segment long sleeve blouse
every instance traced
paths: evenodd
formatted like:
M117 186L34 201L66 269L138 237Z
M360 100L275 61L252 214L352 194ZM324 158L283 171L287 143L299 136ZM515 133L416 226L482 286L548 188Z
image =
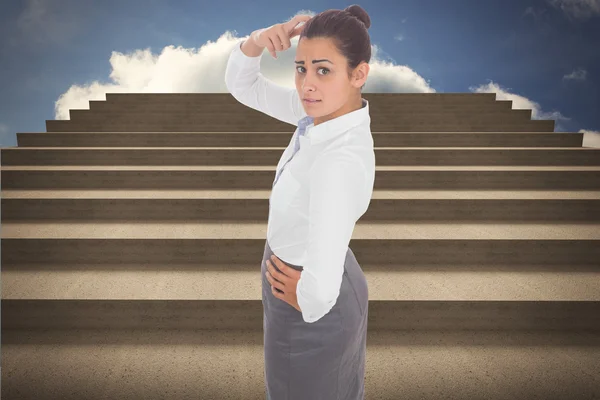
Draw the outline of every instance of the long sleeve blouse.
M362 108L314 126L313 118L308 116L296 89L283 87L264 77L260 71L261 56L249 57L242 52L241 43L235 45L229 57L225 73L226 87L235 99L249 107L297 127L277 165L270 197L267 230L267 239L274 254L283 261L303 267L296 291L298 302L304 321L308 323L316 322L333 308L339 295L347 250L357 220L366 212L372 196L375 172L375 157L370 125L369 102L362 98Z

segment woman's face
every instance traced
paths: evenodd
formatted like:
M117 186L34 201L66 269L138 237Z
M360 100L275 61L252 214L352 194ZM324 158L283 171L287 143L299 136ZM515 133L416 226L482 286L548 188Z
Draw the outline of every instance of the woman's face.
M365 80L350 82L347 73L347 59L337 51L331 40L326 38L302 38L299 42L297 49L295 61L295 85L306 114L314 118L315 125L337 117L351 111L356 107L356 90L360 88ZM316 99L321 101L314 103L305 103L304 98ZM313 60L322 60L314 63Z

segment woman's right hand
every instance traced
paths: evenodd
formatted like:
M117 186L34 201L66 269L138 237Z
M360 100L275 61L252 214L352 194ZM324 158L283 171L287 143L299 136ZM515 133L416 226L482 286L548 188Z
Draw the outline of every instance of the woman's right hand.
M309 15L298 15L287 22L273 25L267 28L258 30L252 33L252 38L257 45L261 47L266 47L274 58L277 58L276 52L284 51L291 47L291 43L290 39L300 34L306 24L306 21L310 20L313 17ZM297 26L300 22L304 22L303 26L297 27Z

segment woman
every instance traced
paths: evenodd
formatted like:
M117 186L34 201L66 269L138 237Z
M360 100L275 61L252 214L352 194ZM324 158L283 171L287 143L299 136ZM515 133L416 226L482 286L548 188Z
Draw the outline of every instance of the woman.
M354 5L342 10L328 10L315 16L298 16L287 22L255 31L240 46L236 45L228 62L225 78L229 91L242 104L298 127L278 163L270 200L267 235L261 267L266 388L268 400L364 400L364 386L368 308L368 286L360 265L348 245L356 222L367 210L373 191L375 163L368 102L360 96L368 74L370 56L369 17L361 7ZM291 48L290 39L300 34L295 60L295 90L274 84L260 73L260 59L265 46L275 59L277 52Z

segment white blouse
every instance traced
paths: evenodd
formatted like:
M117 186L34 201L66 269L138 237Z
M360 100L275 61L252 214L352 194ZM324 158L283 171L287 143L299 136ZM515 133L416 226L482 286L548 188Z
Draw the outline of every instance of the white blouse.
M362 108L314 126L312 117L307 116L297 90L279 86L259 73L261 56L249 57L242 52L241 44L235 45L228 60L225 75L226 87L235 99L241 103L281 121L298 126L277 165L273 188L270 195L267 231L267 240L274 254L285 262L303 267L296 291L298 303L305 322L310 323L317 321L329 312L335 304L339 295L347 250L357 220L366 212L372 196L375 172L375 156L370 126L369 103L364 98Z

